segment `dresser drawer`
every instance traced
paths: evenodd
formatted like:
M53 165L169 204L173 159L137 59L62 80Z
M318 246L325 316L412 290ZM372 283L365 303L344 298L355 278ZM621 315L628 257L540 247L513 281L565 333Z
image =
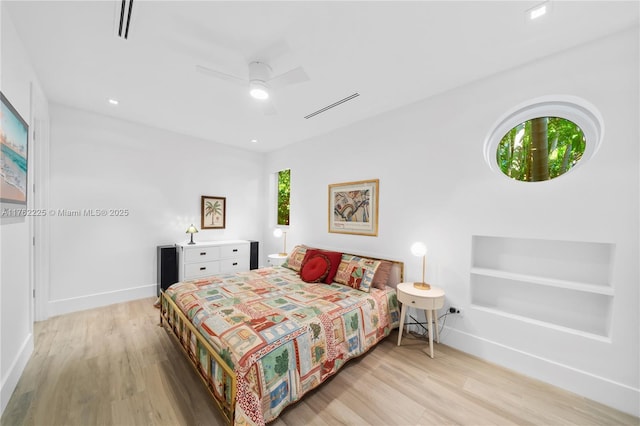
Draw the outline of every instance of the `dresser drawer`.
M426 309L430 310L439 309L443 306L444 302L444 296L435 298L427 297L420 297L405 293L401 291L397 291L397 297L398 301L405 304L409 307L420 309Z
M227 245L223 245L219 247L220 251L220 259L229 258L247 258L248 260L249 254L249 244L229 244Z
M195 247L191 248L184 248L184 263L204 262L220 259L220 251L221 247Z
M185 280L207 276L214 275L220 272L221 266L219 261L212 261L210 262L192 263L184 265L184 278Z
M238 259L234 259L230 258L231 259L223 259L219 261L220 265L220 272L225 273L235 272L240 271L245 271L249 270L249 262L247 258Z

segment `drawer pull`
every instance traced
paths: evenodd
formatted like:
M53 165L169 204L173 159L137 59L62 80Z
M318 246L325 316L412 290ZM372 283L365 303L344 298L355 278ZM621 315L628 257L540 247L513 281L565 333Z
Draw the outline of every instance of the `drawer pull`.
M202 272L202 270L206 270L206 267L201 267L199 268Z
M201 257L202 256L208 254L205 252L200 252Z
M234 261L233 266L237 266L238 264L239 263L235 262Z
M239 250L237 249L233 249L233 252L237 252Z

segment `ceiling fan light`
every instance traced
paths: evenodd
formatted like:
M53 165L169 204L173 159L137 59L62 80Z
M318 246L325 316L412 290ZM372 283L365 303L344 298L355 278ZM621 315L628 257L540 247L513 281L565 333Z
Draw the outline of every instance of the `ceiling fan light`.
M251 82L250 87L250 95L255 99L261 100L265 100L269 98L269 94L268 89L265 84L264 84L260 82Z
M251 89L250 94L253 98L260 100L264 100L269 98L269 95L267 91L261 88L253 88L255 89Z

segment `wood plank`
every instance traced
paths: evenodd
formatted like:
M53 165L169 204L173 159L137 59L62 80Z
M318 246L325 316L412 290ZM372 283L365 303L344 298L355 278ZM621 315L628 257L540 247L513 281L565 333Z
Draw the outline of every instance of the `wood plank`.
M67 426L114 425L225 425L207 391L176 344L159 325L159 312L153 306L155 297L52 318L34 325L35 347L34 352L0 421L0 425L63 425ZM500 424L535 425L561 424L566 425L639 425L639 419L566 391L521 375L440 344L435 344L435 359L428 358L428 343L406 335L400 347L396 347L397 331L393 333L367 354L346 364L338 374L287 409L271 425L279 426L351 424L396 425Z

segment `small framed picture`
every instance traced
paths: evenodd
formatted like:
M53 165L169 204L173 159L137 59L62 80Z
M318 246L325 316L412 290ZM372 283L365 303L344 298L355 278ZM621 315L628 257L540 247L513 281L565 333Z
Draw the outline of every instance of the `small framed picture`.
M226 197L208 196L201 196L201 229L224 229L226 225Z
M379 180L370 180L342 183L329 185L329 209L328 214L329 218L329 232L373 236L377 236L378 232L378 196Z

